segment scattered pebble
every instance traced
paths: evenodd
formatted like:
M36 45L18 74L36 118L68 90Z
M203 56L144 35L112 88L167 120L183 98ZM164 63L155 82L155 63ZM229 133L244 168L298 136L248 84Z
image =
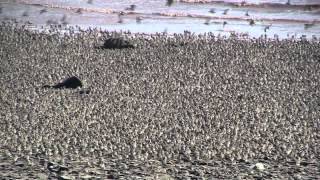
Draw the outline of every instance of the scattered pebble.
M108 38L110 39L106 39L103 46L101 47L104 49L118 49L131 48L135 48L133 47L135 46L128 41L123 39L125 38Z

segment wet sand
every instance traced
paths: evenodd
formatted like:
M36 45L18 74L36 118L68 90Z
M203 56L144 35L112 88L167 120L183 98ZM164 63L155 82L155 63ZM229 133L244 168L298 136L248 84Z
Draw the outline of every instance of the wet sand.
M220 179L291 179L315 179L320 176L319 169L319 113L320 45L318 41L261 39L243 39L235 37L227 39L209 34L198 36L188 33L171 36L160 34L150 36L100 31L95 29L74 33L74 29L64 36L51 28L51 35L44 33L35 33L3 23L0 27L0 93L0 179L15 179L19 178L36 179L58 178L63 179L108 179L128 178L159 179L199 178ZM84 82L84 88L91 89L90 94L79 94L79 89L42 89L43 85L56 83L70 76L76 76ZM136 48L103 50L93 47L103 44L104 39L112 36L122 36L136 44Z

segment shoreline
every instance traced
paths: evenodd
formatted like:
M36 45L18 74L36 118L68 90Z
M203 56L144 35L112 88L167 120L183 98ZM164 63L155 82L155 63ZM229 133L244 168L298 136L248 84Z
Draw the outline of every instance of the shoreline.
M231 10L228 15L223 15L224 6L217 6L214 14L208 12L212 6L200 5L201 9L195 5L188 6L181 4L181 8L190 8L193 10L165 9L159 5L158 9L154 11L149 11L147 6L140 5L142 10L132 11L123 10L122 5L114 6L103 6L99 7L85 4L72 6L55 4L50 4L55 8L46 7L47 5L38 6L15 3L2 3L2 12L0 16L0 21L4 21L7 19L15 19L19 22L28 22L37 27L52 25L56 25L79 26L85 29L89 27L95 28L101 28L108 31L130 31L136 33L147 33L166 32L171 34L176 33L181 33L188 31L200 34L212 32L216 35L220 34L229 36L232 33L246 34L254 39L264 35L271 37L276 35L283 39L293 36L299 37L304 36L309 39L315 37L320 38L320 31L317 30L319 25L318 17L316 11L296 11L285 13L281 13L276 10L272 13L268 14L267 10L260 12L255 9L238 8ZM117 14L122 13L121 19ZM295 16L291 13L300 13ZM246 11L251 15L245 15Z
M4 24L12 24L17 27L22 27L29 31L34 33L38 33L57 34L60 36L66 35L70 30L74 33L80 33L86 31L94 31L102 33L111 33L122 34L128 37L141 36L148 38L159 35L170 37L179 36L188 36L211 37L226 39L232 39L252 41L258 40L267 41L300 41L319 42L320 40L316 35L309 36L301 35L302 36L294 35L284 37L274 34L273 36L269 36L265 34L258 37L253 37L246 33L240 33L234 32L217 34L213 32L196 33L186 30L182 32L176 33L170 33L166 31L160 32L149 33L143 32L132 32L129 30L110 30L110 31L100 27L83 26L75 25L68 25L56 24L37 26L29 22L18 21L15 19L9 19L1 22Z

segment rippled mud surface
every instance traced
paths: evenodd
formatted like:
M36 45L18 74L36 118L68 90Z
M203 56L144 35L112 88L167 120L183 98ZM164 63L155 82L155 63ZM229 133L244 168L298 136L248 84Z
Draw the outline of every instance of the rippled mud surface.
M242 39L235 37L227 39L209 34L198 36L188 33L171 36L164 34L149 35L133 34L121 34L114 32L101 32L95 29L83 31L71 29L62 36L53 28L50 33L35 33L14 25L3 23L0 27L0 153L0 178L7 179L27 178L32 179L115 179L119 178L168 179L200 178L233 179L257 178L268 179L315 179L320 176L319 170L320 90L320 44L317 40L310 41L295 39L278 40L274 39ZM135 44L135 48L127 49L99 49L94 47L101 46L106 38L121 36ZM55 89L41 88L47 84L54 84L70 76L77 76L85 86L77 89ZM81 89L90 89L90 94L80 94Z

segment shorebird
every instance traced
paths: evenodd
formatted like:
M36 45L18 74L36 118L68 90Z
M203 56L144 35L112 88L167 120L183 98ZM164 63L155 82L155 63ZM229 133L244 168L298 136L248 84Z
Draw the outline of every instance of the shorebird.
M314 26L315 25L315 21L312 21L314 22L304 24L304 29L306 30Z
M209 25L210 23L210 18L207 18L205 22L204 23L205 25Z
M62 25L67 25L69 23L66 21L61 22Z
M120 11L118 14L118 19L119 17L118 23L123 23L123 21L122 17L124 14L124 12Z
M250 16L249 13L248 9L245 14L245 16Z
M60 20L61 22L65 22L67 17L65 14L64 14L62 18Z
M256 22L252 19L250 19L249 23L252 27L255 23Z
M84 90L80 90L79 93L80 94L90 94L90 90L88 89Z
M225 9L223 12L223 15L227 15L227 14L229 11L229 9Z
M169 6L171 6L174 2L174 0L167 0L167 1L166 5Z
M130 11L135 11L136 7L136 5L132 4L134 5L130 5L130 7L124 9Z
M24 11L22 15L23 17L27 17L28 16L28 12L26 11Z
M140 24L142 20L142 17L138 16L136 18L136 23Z
M290 0L288 0L286 4L287 5L291 5L291 4Z
M225 20L223 23L223 26L224 28L227 23Z
M68 169L67 167L59 165L60 164L55 164L51 162L48 162L47 167L47 168L50 172L59 173L62 171L67 171Z
M49 25L54 24L58 24L58 22L54 20L52 20L50 19L46 21L46 24Z
M212 8L208 11L213 14L215 13L215 9L213 8Z
M76 13L81 14L82 14L82 8L78 8L76 11Z
M117 23L122 24L123 22L123 20L120 16L119 19Z
M165 34L169 33L168 32L168 29L166 28L165 28L162 33Z
M264 31L266 34L267 30L269 30L270 29L271 25L272 24L265 26Z
M92 4L93 2L93 0L88 0L87 2L88 4Z
M46 13L47 11L47 9L45 8L41 10L40 9L40 14Z

